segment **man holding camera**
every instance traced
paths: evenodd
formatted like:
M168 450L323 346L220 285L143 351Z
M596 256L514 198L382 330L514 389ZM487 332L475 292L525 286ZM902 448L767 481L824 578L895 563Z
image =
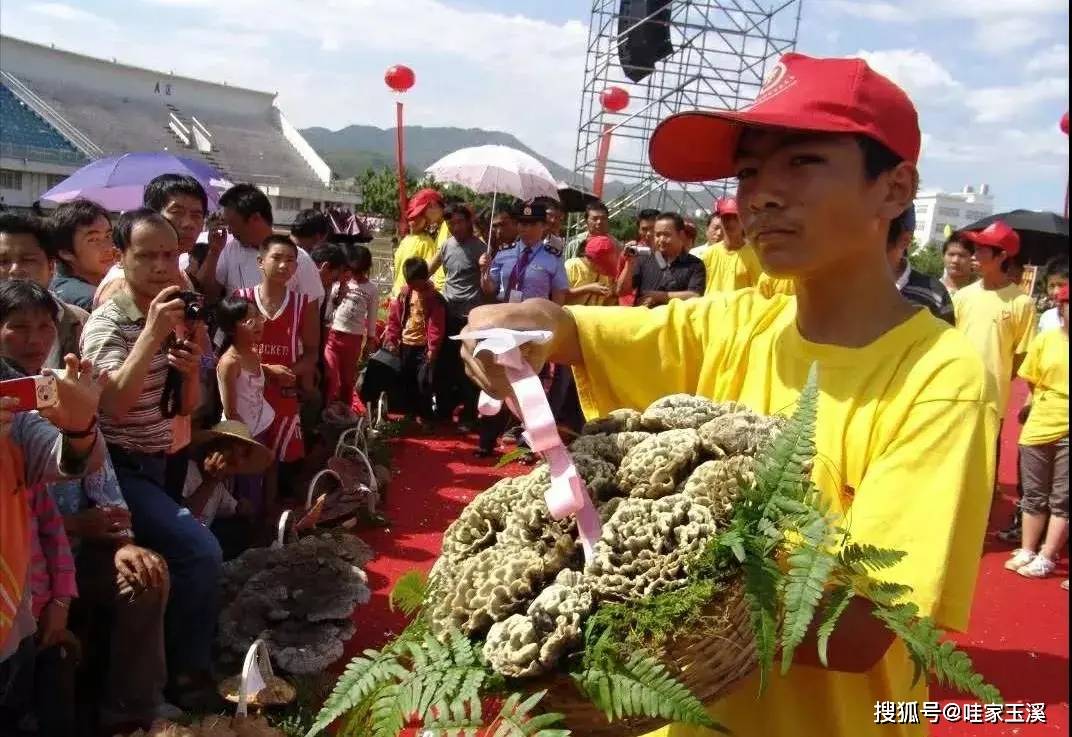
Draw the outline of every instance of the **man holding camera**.
M166 454L172 445L172 417L190 414L200 402L199 366L205 327L200 318L198 298L175 287L179 244L175 228L157 212L144 208L122 214L113 232L123 267L125 285L92 314L82 334L82 354L99 371L110 371L111 380L101 397L101 425L124 496L130 508L135 536L141 543L163 555L171 573L172 589L165 622L171 700L183 707L214 706L209 668L222 554L214 535L168 495L165 485Z

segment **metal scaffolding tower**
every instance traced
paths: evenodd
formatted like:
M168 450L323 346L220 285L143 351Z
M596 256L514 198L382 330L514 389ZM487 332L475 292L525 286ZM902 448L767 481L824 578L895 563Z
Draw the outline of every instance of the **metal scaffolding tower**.
M698 210L710 210L713 199L726 191L727 181L687 185L668 181L654 172L648 163L647 144L657 123L673 113L698 108L736 110L748 105L756 95L768 70L782 54L795 48L802 0L773 0L768 5L755 0L673 0L667 6L632 24L620 23L621 0L593 0L574 169L583 182L594 178L601 136L606 122L613 127L613 141L607 162L605 198L612 215L627 209L645 207L676 210L691 214ZM618 43L645 21L667 24L673 52L654 64L650 75L634 84L622 69ZM630 105L618 114L603 110L600 93L613 86L624 88L630 93ZM648 3L646 7L657 8L660 3Z

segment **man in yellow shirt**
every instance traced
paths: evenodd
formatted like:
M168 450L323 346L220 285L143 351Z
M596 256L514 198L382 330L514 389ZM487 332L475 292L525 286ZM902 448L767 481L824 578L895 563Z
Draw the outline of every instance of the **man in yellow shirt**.
M1022 429L1019 444L1023 491L1021 505L1023 516L1021 545L1006 564L1006 568L1027 577L1040 578L1050 575L1055 567L1055 560L1067 542L1069 525L1068 449L1069 445L1069 345L1068 334L1069 289L1066 285L1056 294L1061 321L1059 329L1041 333L1031 345L1018 374L1030 385L1033 397L1030 413Z
M409 226L409 234L400 241L394 253L394 278L391 294L392 298L397 297L401 290L406 284L402 266L410 257L421 257L431 264L439 253L438 239L430 234L431 229L442 223L443 203L442 196L434 189L421 189L409 201L405 215ZM442 291L445 283L445 274L440 267L433 275L432 280L437 290Z
M700 255L706 269L707 279L705 294L709 295L718 292L731 292L736 290L755 286L762 272L762 268L752 246L746 243L743 229L738 212L737 198L724 196L716 201L714 210L721 226L722 240L713 244Z
M762 413L791 413L813 363L817 364L820 389L814 479L833 511L841 513L856 542L899 549L908 553L888 576L914 588L909 598L945 628L966 628L992 491L996 416L983 365L963 336L899 295L885 257L889 223L909 206L917 189L920 136L915 108L901 89L856 59L815 59L791 52L771 72L754 105L742 111L685 113L673 116L656 128L649 148L655 171L674 181L704 181L736 176L742 222L767 273L794 281L798 296L763 299L750 289L651 309L559 307L543 300L475 309L468 328L546 329L554 334L550 344L528 348L527 357L535 366L549 360L573 365L582 403L589 417L620 407L643 407L660 396L682 392L741 402ZM871 615L868 601L855 600L829 646L830 669L821 668L813 645L801 649L788 676L773 678L760 698L755 674L708 710L739 737L913 737L926 734L928 724L876 724L876 701L925 701L926 683L911 686L912 670L906 651ZM502 369L465 347L470 374L494 396L510 391ZM652 734L667 737L710 735L706 730L673 725Z
M1036 313L1033 301L1008 276L1011 260L1020 252L1019 234L1002 221L997 221L980 232L962 232L962 239L973 245L973 265L980 278L975 282L957 291L953 298L957 329L964 333L981 357L996 388L998 418L1004 418L1012 379L1017 372L1035 332Z

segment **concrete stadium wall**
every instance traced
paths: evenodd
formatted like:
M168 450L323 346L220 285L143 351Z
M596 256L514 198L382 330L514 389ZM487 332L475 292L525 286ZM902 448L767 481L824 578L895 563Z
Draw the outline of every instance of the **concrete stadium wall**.
M181 108L184 103L242 114L266 114L274 104L275 94L197 80L158 71L143 69L35 44L7 36L0 36L0 67L19 78L48 80L57 85L68 84L82 89L137 99L156 100L170 103Z

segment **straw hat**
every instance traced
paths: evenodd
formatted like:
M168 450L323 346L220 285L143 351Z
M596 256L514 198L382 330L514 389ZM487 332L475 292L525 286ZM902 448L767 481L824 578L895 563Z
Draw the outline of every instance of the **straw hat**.
M235 473L242 475L254 475L262 473L270 466L273 460L273 454L268 448L254 439L244 422L225 420L218 423L209 430L196 431L192 436L191 447L196 448L219 439L229 439L243 443L249 451L243 464L236 468Z

